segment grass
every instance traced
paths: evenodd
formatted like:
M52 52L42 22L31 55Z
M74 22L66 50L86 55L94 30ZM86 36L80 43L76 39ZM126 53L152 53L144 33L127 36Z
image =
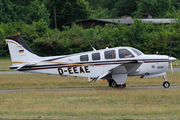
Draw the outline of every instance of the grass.
M180 60L177 60L173 62L173 68L180 68ZM170 65L169 66L170 68Z
M13 65L12 64L12 63L10 58L1 58L0 61L0 71L9 71L12 70L8 68Z
M83 89L85 90L66 90L60 91L56 90L52 91L33 91L23 92L1 93L0 106L0 118L13 119L46 119L92 119L90 120L97 119L129 119L180 119L180 89L156 89L152 90L146 89L134 89L136 90L130 89L101 89L103 90L93 89L89 90Z

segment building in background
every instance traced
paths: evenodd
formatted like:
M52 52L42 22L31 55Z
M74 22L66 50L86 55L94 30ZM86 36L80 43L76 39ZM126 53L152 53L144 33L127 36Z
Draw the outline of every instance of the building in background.
M148 14L143 14L143 19L133 19L129 16L125 16L120 19L87 19L76 21L71 22L69 23L65 23L65 26L69 26L71 27L73 23L80 25L82 25L84 29L89 29L87 28L93 27L93 28L98 25L104 27L106 23L107 24L117 24L117 23L130 25L134 23L134 20L140 20L147 23L151 22L155 23L159 23L166 24L172 23L176 20L172 18L165 18L159 19L161 18L155 19L154 18L153 20L152 15Z

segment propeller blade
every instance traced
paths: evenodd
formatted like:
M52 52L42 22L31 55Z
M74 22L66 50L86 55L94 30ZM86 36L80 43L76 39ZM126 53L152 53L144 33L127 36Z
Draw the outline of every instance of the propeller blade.
M171 66L171 70L173 76L173 69L172 62L170 64Z
M173 76L173 69L172 62L178 60L174 57L169 57L169 62L171 66L171 71Z

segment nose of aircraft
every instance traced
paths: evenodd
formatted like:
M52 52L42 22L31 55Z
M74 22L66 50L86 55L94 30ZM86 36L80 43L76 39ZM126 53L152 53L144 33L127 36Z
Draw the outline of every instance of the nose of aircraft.
M178 60L174 57L169 57L169 62L172 62Z

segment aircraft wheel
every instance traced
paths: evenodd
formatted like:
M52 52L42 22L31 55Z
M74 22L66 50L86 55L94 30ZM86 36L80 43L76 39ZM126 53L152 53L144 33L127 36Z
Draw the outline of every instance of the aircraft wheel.
M170 83L166 81L163 83L164 88L169 88L170 87Z
M109 86L113 88L116 88L117 87L117 83L115 81L111 81L110 83L109 81Z

